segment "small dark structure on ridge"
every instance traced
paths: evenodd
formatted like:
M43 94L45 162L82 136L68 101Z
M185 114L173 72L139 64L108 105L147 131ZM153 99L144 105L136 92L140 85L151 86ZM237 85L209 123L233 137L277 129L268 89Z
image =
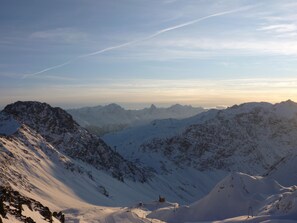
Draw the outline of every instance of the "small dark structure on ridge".
M160 194L159 197L159 202L161 203L165 202L165 197L162 197Z

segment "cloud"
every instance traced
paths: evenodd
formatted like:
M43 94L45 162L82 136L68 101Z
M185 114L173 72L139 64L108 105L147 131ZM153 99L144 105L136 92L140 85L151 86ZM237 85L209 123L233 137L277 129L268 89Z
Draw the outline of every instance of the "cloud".
M262 27L258 30L269 31L271 31L279 33L282 33L293 32L297 31L297 26L294 24L278 24L274 25L271 25Z
M29 37L29 38L43 40L58 42L71 43L77 43L81 41L86 40L87 36L87 34L85 33L72 28L57 28L55 29L39 31L32 33Z
M169 40L159 40L154 42L155 47L159 50L159 54L164 49L166 52L166 49L176 50L176 56L178 56L178 52L180 52L180 56L186 58L191 58L197 56L205 56L210 55L212 56L224 54L225 55L230 54L234 54L234 51L236 51L237 55L255 54L257 55L261 54L286 55L290 55L297 56L297 40L282 40L284 41L276 40L259 40L232 39L221 39L199 38L176 38Z
M250 9L256 6L245 6L247 7L243 7L232 10L225 11L217 13L216 13L206 16L177 25L165 28L158 31L153 34L147 36L143 38L138 39L121 44L109 47L83 55L81 55L73 59L57 65L49 67L34 73L24 75L23 78L33 77L40 74L44 73L48 71L60 68L72 63L80 59L100 54L110 51L125 47L154 38L164 33L168 32L188 26L192 25L205 20L215 17L217 17L238 12L243 11ZM36 36L41 36L50 37L51 35L52 34L40 34Z
M177 2L179 0L164 0L163 3L166 4L171 4Z
M36 100L64 104L74 104L81 103L92 104L116 102L141 103L179 103L208 106L215 106L220 104L231 105L238 103L250 101L264 101L277 102L288 99L297 100L297 78L285 78L261 78L239 79L165 79L161 80L141 79L98 80L93 84L47 84L46 87L41 85L36 88L24 88L24 87L4 89L0 88L0 92L2 96L0 103L4 105L8 100ZM4 96L9 95L9 97Z

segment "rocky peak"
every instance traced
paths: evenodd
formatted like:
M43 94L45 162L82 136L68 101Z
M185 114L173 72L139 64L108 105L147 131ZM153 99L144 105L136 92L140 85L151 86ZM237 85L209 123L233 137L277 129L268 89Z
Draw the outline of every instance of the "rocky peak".
M148 108L148 113L151 115L157 112L157 108L154 104L150 104L152 105Z
M95 168L104 170L110 173L115 177L123 181L125 177L142 182L146 181L145 173L139 168L132 163L126 160L120 155L114 151L102 140L81 127L73 120L72 116L62 109L60 108L54 108L45 103L35 102L31 101L25 102L18 102L6 106L3 112L12 116L19 122L28 126L45 138L47 142L51 144L61 152L69 156L74 159L83 161L95 167Z
M151 110L156 110L158 108L153 104L151 104L150 109Z
M123 109L120 105L113 103L111 104L109 104L104 107L104 110L107 112L113 113L116 112L121 112L125 111L124 108Z
M45 130L51 131L53 133L60 134L61 131L73 132L78 129L78 125L73 119L71 115L66 112L62 109L57 107L55 108L50 106L49 104L32 101L27 101L23 102L19 101L12 104L6 106L3 111L7 113L12 115L18 121L31 127L36 130L41 128Z

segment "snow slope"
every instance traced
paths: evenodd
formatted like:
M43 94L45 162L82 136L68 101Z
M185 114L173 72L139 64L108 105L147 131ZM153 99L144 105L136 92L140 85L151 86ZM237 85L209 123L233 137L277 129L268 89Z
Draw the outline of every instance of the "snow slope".
M255 216L253 222L257 222L257 218L262 221L264 215L264 219L285 219L296 220L297 212L295 201L296 195L296 187L288 188L283 187L273 180L269 178L257 177L241 173L231 173L216 185L208 195L194 203L188 206L162 208L154 211L147 216L150 218L154 218L173 223L209 221L217 221L242 216L246 219L249 217Z

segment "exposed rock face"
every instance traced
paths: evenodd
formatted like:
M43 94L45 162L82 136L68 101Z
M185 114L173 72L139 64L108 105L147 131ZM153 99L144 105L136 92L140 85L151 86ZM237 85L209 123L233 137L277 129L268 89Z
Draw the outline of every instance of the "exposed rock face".
M5 218L9 214L17 219L22 222L29 223L37 223L32 218L25 213L23 213L24 209L24 205L25 206L33 213L38 213L41 217L50 222L53 222L53 214L49 208L43 205L39 202L35 200L22 195L17 191L12 189L11 187L7 185L3 186L0 185L0 218ZM65 220L65 218L61 211L59 216L55 215L57 221L58 220L63 223Z
M60 108L54 108L45 103L33 102L16 102L5 107L3 113L11 116L21 124L25 125L34 130L44 138L49 143L61 152L74 159L83 161L99 169L105 170L120 180L124 180L125 177L136 181L145 182L147 179L145 171L137 167L132 163L126 160L120 155L114 151L99 138L78 125L73 119L72 116Z
M268 103L249 103L236 106L221 111L217 111L216 115L210 119L188 127L182 132L172 137L160 138L156 138L141 145L142 150L161 153L180 167L187 166L192 166L201 170L212 169L219 169L235 171L242 171L253 174L259 174L263 173L276 163L288 156L296 155L297 141L297 104L291 101L288 101L273 105Z

